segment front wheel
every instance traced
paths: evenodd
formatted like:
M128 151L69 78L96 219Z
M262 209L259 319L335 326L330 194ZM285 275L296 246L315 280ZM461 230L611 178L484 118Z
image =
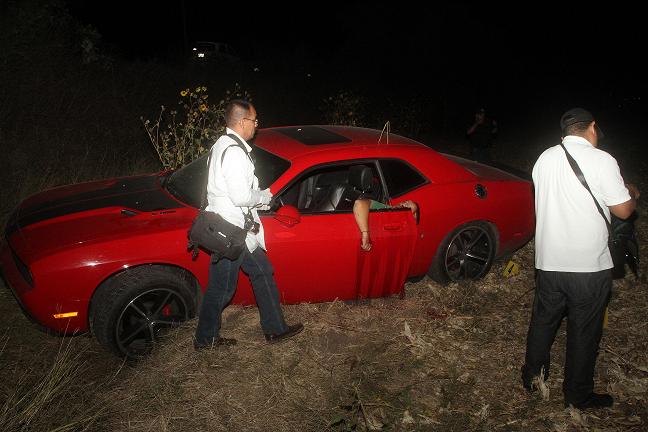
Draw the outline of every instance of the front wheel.
M188 276L178 269L152 265L133 268L117 275L103 283L97 290L93 297L90 315L90 324L93 333L101 345L121 357L137 358L142 357L149 353L155 341L171 328L195 316L196 303L191 281Z
M474 280L483 277L489 270L496 255L496 240L491 225L480 220L462 225L449 234L441 243L434 258L428 274L432 279L440 283L446 283L451 281Z

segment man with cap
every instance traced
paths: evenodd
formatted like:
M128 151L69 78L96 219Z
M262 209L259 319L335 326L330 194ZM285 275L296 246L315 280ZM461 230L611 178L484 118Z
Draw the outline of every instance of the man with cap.
M527 339L525 363L522 369L523 386L533 392L538 378L547 380L550 367L550 350L563 317L567 317L567 337L563 387L564 405L582 409L609 407L614 403L611 395L594 393L594 369L603 326L603 321L612 285L612 260L608 246L608 231L592 197L579 180L569 164L566 153L559 144L545 150L536 161L532 173L535 190L536 223L535 242L536 287ZM640 193L636 186L624 184L617 162L612 156L597 147L603 135L591 113L583 108L572 108L561 117L562 144L578 164L593 194L609 221L611 213L623 220L633 213Z

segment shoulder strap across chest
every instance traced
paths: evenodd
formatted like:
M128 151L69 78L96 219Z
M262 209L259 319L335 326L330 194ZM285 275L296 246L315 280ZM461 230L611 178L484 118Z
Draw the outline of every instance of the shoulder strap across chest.
M236 135L232 134L227 134L227 136L233 139L237 144L234 144L230 145L224 149L221 155L221 165L222 165L224 158L225 155L228 149L232 147L237 147L241 148L250 160L253 163L252 159L246 147L242 141Z

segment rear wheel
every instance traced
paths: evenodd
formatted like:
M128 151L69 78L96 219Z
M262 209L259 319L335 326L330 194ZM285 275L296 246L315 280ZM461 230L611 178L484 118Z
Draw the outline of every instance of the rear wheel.
M446 283L451 281L474 280L483 277L489 270L493 262L496 251L496 239L490 224L480 221L476 221L462 225L449 234L441 243L428 273L431 278L440 283Z
M192 281L188 275L181 270L175 268L151 265L133 268L117 275L103 283L97 290L93 297L90 315L90 323L92 331L99 343L109 350L122 357L139 358L149 353L154 343L170 329L195 316L196 307L195 292Z

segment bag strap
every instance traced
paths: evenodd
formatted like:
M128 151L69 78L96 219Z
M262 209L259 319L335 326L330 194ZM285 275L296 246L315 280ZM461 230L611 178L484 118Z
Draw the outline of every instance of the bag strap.
M242 149L250 161L254 164L254 163L246 147L242 141L236 135L232 134L227 134L227 136L233 139L237 144L233 144L229 146L225 149L221 155L221 167L223 162L225 154L229 148L234 147L238 147Z
M223 163L225 154L229 148L233 147L238 147L242 149L252 164L254 165L254 162L251 156L246 147L240 138L235 135L230 133L231 134L225 134L236 142L236 144L232 144L226 147L221 154L221 168ZM204 192L202 198L200 211L204 211L207 205L207 188L209 177L211 173L209 169L211 157L213 153L213 146L210 150L210 154L207 161L207 177L204 186ZM248 207L247 215L241 208L241 213L242 213L246 221L253 221L253 218L250 207Z
M600 205L594 196L579 166L572 156L570 154L562 143L560 145L563 149L567 157L569 163L571 167L578 179L588 192L589 192L593 199L599 213L605 221L608 234L608 241L612 240L611 229L611 224L608 220L603 211Z
M213 147L211 147L209 155L207 161L207 174L206 179L203 185L203 192L201 201L201 205L200 212L204 211L207 205L207 187L209 179L209 171L210 162L213 150Z
M221 155L221 168L223 163L225 154L229 148L234 147L238 147L242 149L254 167L254 162L250 154L247 149L247 148L239 137L233 134L227 134L227 136L233 139L237 143L229 146L225 148ZM247 214L241 209L245 220L252 221L253 217L251 213L251 209L249 206Z
M233 139L237 143L227 146L223 151L221 155L221 167L226 153L229 148L234 147L238 147L242 149L253 164L253 161L247 149L244 144L236 135L232 134L227 134L225 135ZM209 179L210 172L209 170L211 157L213 153L213 147L211 147L207 162L207 176L206 180L204 184L202 197L201 204L201 211L205 209L207 205L207 187Z

